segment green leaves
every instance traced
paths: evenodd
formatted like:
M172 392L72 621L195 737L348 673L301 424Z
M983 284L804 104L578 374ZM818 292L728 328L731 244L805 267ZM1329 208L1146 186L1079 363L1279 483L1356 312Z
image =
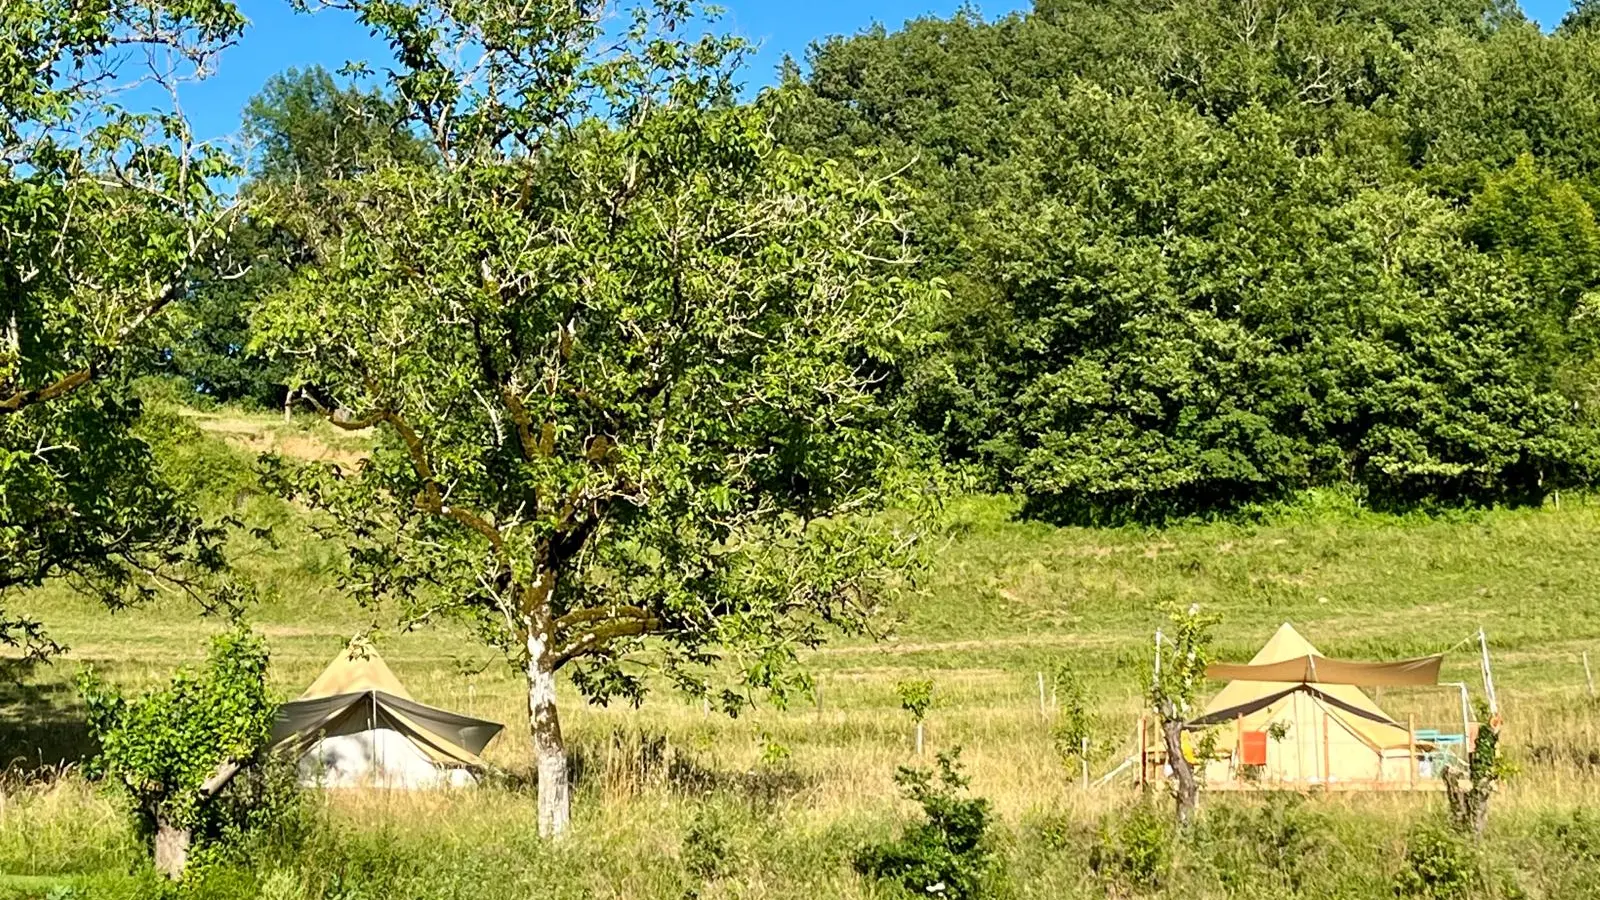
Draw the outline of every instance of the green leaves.
M173 110L134 114L118 105L118 92L140 76L128 60L159 56L171 63L170 78L195 74L244 27L238 9L223 0L118 0L92 4L18 0L0 7L0 461L0 593L64 576L115 605L146 594L152 578L170 577L176 569L209 574L221 567L220 530L201 524L190 503L162 482L144 443L131 433L140 412L125 384L141 353L153 353L159 320L211 260L238 214L219 186L237 173L226 153L195 145L184 119ZM0 622L0 640L20 639L46 650L36 623Z
M1514 15L1476 3L1419 5L1381 1L1354 9L1298 0L1258 6L1193 1L1155 7L1064 1L988 23L966 14L825 42L814 51L810 77L786 84L779 130L788 142L873 171L906 171L913 185L908 226L921 274L948 278L953 291L935 310L936 337L896 362L894 385L904 416L941 440L947 457L983 471L991 488L1023 492L1029 515L1085 524L1149 521L1226 511L1321 485L1344 485L1377 506L1536 501L1553 487L1589 483L1600 442L1588 410L1596 354L1582 299L1594 290L1592 200L1600 159L1593 154L1595 65L1582 40L1546 37Z
M809 687L794 663L829 630L865 628L898 567L915 560L905 523L872 518L888 501L883 485L906 454L881 387L931 289L907 277L892 187L777 147L766 106L729 103L737 40L684 36L688 3L645 4L620 48L601 49L591 23L556 10L486 0L468 4L351 4L396 44L401 67L394 83L416 125L434 141L438 164L391 163L328 184L330 232L315 246L316 263L267 299L254 324L259 348L294 366L294 379L335 422L378 424L390 438L361 471L301 480L302 495L333 511L353 549L349 583L372 600L399 601L405 621L464 614L521 666L570 667L578 686L597 701L643 697L640 651L676 685L736 709L760 692L781 701ZM495 79L468 79L426 50L426 35L488 35L481 62Z
M221 785L204 788L223 765L248 763L269 737L277 705L266 688L267 650L262 639L242 627L214 637L203 669L180 669L166 688L128 699L87 668L79 679L79 688L89 712L90 727L102 750L92 763L98 774L113 781L126 792L147 827L157 820L184 829L198 824L205 804Z

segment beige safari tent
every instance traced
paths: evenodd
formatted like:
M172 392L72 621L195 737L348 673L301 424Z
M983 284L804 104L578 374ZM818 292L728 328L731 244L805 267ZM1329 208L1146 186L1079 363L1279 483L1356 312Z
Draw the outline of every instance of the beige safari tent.
M340 653L298 699L281 706L272 736L272 746L295 753L301 783L329 787L369 786L399 788L425 788L473 784L485 764L479 755L501 728L500 724L460 715L416 702L372 647L354 643Z
M1225 664L1208 667L1208 677L1230 681L1189 725L1191 730L1219 728L1223 751L1204 765L1205 782L1213 786L1322 786L1330 789L1416 786L1417 741L1411 730L1388 715L1360 688L1364 686L1437 684L1442 656L1390 662L1358 662L1326 658L1290 625L1285 622L1247 665Z

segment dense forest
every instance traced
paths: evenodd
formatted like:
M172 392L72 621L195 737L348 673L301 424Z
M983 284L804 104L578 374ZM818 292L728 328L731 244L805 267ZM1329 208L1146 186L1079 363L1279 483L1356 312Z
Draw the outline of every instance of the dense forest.
M968 15L824 42L815 50L790 127L790 139L885 169L904 166L917 190L913 235L927 274L948 280L949 300L932 325L939 341L900 384L907 415L995 486L1024 490L1039 513L1080 520L1225 509L1314 485L1353 484L1374 504L1528 499L1595 477L1595 310L1600 247L1592 206L1600 193L1600 33L1586 27L1592 6L1547 36L1511 6L1473 2L1038 2L1033 13L986 24Z
M883 383L907 427L984 489L1022 492L1032 514L1062 522L1150 521L1277 500L1309 487L1340 485L1374 506L1537 501L1551 491L1600 478L1600 142L1600 7L1582 3L1554 33L1544 33L1511 5L1473 0L1075 2L1038 0L1032 12L987 22L974 12L824 40L782 74L780 133L785 143L894 180L910 199L906 234L918 280L938 280L941 300L912 325L919 350ZM320 184L359 172L366 161L427 153L383 95L345 86L320 70L277 77L245 112L259 147L246 189L274 196L272 225L241 230L236 252L259 260L249 276L198 293L157 365L221 399L282 403L282 371L249 354L250 300L285 277L318 221Z

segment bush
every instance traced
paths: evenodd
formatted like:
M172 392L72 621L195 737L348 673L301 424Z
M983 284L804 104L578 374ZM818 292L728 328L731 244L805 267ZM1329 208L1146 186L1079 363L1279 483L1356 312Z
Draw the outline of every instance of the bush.
M1092 870L1111 887L1153 892L1161 889L1170 877L1173 865L1174 824L1172 818L1159 813L1151 803L1141 803L1123 817L1109 817L1102 821L1096 842L1090 853L1089 863Z
M701 885L724 877L732 871L736 863L727 823L714 807L705 806L700 809L685 835L681 853L681 858L686 872L693 881ZM690 895L698 895L697 891L691 890Z
M1429 825L1415 830L1408 840L1402 868L1396 878L1395 894L1400 897L1433 900L1463 900L1473 895L1481 880L1477 855L1473 847L1457 833Z
M894 778L905 797L920 804L926 820L907 827L898 840L862 849L854 861L859 873L895 883L916 895L956 899L988 897L993 879L998 875L998 863L989 841L990 809L987 799L964 796L969 780L960 773L959 749L937 755L937 771L901 767Z
M1298 794L1271 793L1260 805L1246 807L1219 805L1203 824L1202 838L1211 851L1211 861L1221 881L1231 889L1244 890L1258 883L1274 885L1297 893L1326 874L1317 868L1325 863L1335 838L1331 837L1332 826L1325 816L1316 811Z
M214 801L233 773L255 756L269 737L276 710L265 683L268 655L262 639L241 626L214 638L203 669L180 669L167 687L128 699L88 669L79 677L79 688L88 710L90 727L101 749L90 769L118 786L130 802L139 831L151 837L158 869L175 878L183 873L191 843L221 810Z

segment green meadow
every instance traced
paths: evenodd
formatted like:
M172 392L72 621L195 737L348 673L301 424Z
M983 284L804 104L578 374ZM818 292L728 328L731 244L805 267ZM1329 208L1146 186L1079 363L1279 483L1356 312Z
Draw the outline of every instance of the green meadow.
M248 618L270 641L273 686L294 697L354 633L370 632L384 658L420 701L506 723L485 756L498 770L479 790L427 794L351 791L306 797L293 830L204 866L178 890L189 896L286 898L469 897L881 897L896 890L856 874L853 855L917 818L891 780L898 766L919 764L894 686L907 678L932 679L929 752L959 747L972 794L991 801L999 896L1254 896L1269 890L1296 896L1593 896L1600 873L1600 752L1600 705L1588 696L1582 654L1599 658L1600 499L1566 495L1541 507L1408 516L1369 513L1330 493L1227 521L1151 529L1065 529L1021 520L1008 497L956 497L930 569L896 596L896 627L880 641L836 641L808 657L814 697L730 719L668 692L653 693L641 707L586 707L569 687L561 701L578 768L574 834L555 845L537 839L523 680L502 658L447 622L400 633L384 610L360 608L337 583L342 548L318 537L309 515L255 488L250 461L261 451L354 462L364 446L317 423L220 410L164 417L166 464L247 524L272 527L273 538L238 536L231 553L262 591ZM1095 727L1093 776L1108 772L1131 753L1159 608L1170 600L1219 612L1217 656L1246 660L1282 621L1291 621L1327 655L1380 658L1450 650L1443 680L1467 682L1481 696L1476 629L1489 635L1508 756L1518 769L1497 798L1481 846L1448 835L1442 795L1202 796L1200 828L1181 840L1170 832L1170 800L1140 794L1127 774L1087 790L1055 745L1055 674L1065 666L1085 685ZM43 620L68 651L48 664L19 669L4 689L6 779L0 797L0 897L145 896L165 892L113 796L83 776L86 733L71 679L86 665L131 688L163 681L222 627L179 595L113 614L62 585L27 596L17 607ZM1448 726L1460 709L1454 688L1385 691L1378 699L1392 716Z

